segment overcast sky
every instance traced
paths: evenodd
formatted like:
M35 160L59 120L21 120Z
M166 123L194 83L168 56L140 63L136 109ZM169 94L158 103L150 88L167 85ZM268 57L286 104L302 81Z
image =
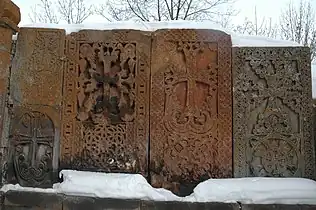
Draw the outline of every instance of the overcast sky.
M295 2L299 2L299 0L238 0L235 4L235 9L239 10L239 14L232 20L234 24L239 24L247 17L254 19L254 8L257 7L257 13L259 18L265 17L267 18L271 17L275 22L280 14L281 10L285 8L290 1ZM27 24L31 23L28 14L31 12L30 7L37 3L41 0L11 0L20 7L22 16L22 20L21 24ZM104 21L101 17L93 17L85 21L91 23ZM89 0L89 2L96 5L101 2L105 2L105 0ZM313 0L313 4L316 11L316 0Z

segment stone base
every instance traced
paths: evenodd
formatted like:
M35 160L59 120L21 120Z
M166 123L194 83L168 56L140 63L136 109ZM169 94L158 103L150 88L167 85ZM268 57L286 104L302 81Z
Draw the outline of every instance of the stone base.
M185 209L192 210L316 210L316 205L313 206L309 205L259 205L255 204L251 205L246 205L230 203L191 203L169 202L156 202L152 201L130 200L109 199L103 198L84 197L76 196L69 196L61 194L30 192L9 191L5 193L1 193L1 203L0 210L124 210L187 210Z

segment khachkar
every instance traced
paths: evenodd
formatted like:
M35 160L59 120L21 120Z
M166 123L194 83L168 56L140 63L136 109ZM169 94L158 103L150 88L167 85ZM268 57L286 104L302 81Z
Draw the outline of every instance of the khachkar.
M116 30L112 31L82 31L68 35L66 47L66 62L64 76L63 115L61 143L61 167L66 168L95 171L112 172L140 173L147 177L147 147L149 130L149 99L150 65L150 51L151 37L149 33L130 30Z
M233 48L233 70L234 102L233 124L234 146L234 177L259 176L284 177L300 177L315 178L315 159L314 140L312 133L313 129L312 125L311 72L309 48L300 47L264 48L245 48Z
M49 29L22 28L19 33L16 48L16 52L12 62L10 82L10 95L13 105L11 108L11 120L9 141L10 143L10 159L8 162L8 174L7 181L11 183L18 183L23 186L42 187L46 187L51 186L58 173L59 144L61 115L63 68L65 34L65 30Z
M7 98L8 93L10 69L11 48L12 44L12 35L18 31L18 25L20 21L20 11L18 7L13 3L9 0L0 0L0 49L1 47L0 56L0 186L5 182L7 168L8 164L7 163L9 154L8 147L9 149L8 140L9 123L8 108L8 96Z
M209 178L215 178L232 177L232 116L231 73L231 36L219 31L207 30L162 30L154 33L152 56L151 76L150 129L150 161L151 179L153 186L167 188L178 194L188 194L200 182Z

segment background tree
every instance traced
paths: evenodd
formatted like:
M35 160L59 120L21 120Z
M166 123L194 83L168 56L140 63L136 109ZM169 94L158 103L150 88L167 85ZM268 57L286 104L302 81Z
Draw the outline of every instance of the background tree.
M57 23L59 22L59 18L56 15L56 11L53 9L55 9L51 2L47 0L41 0L41 2L40 3L35 5L32 7L31 8L32 12L28 14L30 19L33 23L39 23L37 22L44 23Z
M236 12L232 9L232 5L236 0L108 0L106 4L100 5L99 9L96 10L98 14L109 20L114 20L118 21L134 19L144 21L157 21L180 20L217 20L216 16L229 16Z
M312 60L314 60L316 56L316 30L315 13L311 6L311 2L301 0L299 4L296 6L291 3L289 4L287 9L282 12L280 19L280 34L283 39L294 41L301 44L305 46L309 46L311 49Z
M39 22L44 23L58 23L64 21L69 24L80 24L90 16L93 14L93 9L91 4L90 7L87 3L87 0L41 0L39 4L32 6L32 13L28 15L33 23Z
M238 33L241 34L254 35L259 36L263 36L272 38L276 38L278 34L278 29L276 24L273 24L272 18L268 18L268 19L264 17L260 22L258 19L258 17L256 7L255 9L255 13L254 20L249 20L251 19L246 18L243 24L235 26L233 29L233 31Z

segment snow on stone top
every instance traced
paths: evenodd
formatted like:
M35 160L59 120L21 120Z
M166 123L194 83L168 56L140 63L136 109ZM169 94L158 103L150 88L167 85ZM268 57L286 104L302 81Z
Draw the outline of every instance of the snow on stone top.
M155 31L161 29L210 29L219 30L231 35L232 39L232 43L234 47L279 47L292 46L290 47L303 46L299 44L294 42L282 40L273 39L264 37L254 36L249 36L239 35L229 31L217 25L210 21L203 21L199 22L178 20L177 21L157 22L146 22L134 21L130 21L110 22L103 24L98 23L96 24L71 24L67 25L51 24L38 24L22 25L19 27L36 28L47 28L64 29L66 32L68 34L82 30L102 30L125 29L130 29L146 31Z
M300 178L245 178L223 179L210 179L199 184L191 195L186 197L178 197L167 190L163 189L156 189L151 187L143 176L136 174L119 174L88 172L65 170L60 173L65 180L61 183L54 184L53 188L49 189L27 188L20 187L19 185L4 185L1 190L5 192L10 190L21 191L34 191L48 193L60 193L68 195L81 196L88 196L104 198L131 199L135 199L161 201L200 202L215 202L234 203L239 202L245 204L305 204L316 205L316 182L312 180Z

